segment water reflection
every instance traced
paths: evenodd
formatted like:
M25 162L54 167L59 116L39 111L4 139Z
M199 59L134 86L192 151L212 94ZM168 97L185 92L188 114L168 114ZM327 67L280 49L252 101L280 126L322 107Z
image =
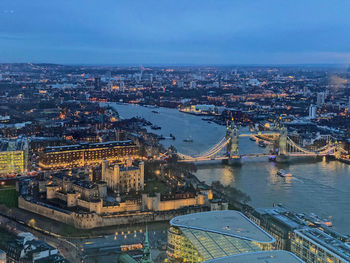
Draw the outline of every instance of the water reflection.
M332 216L335 230L350 234L350 209L349 205L350 199L350 166L336 161L326 161L307 163L297 163L290 165L275 164L263 159L246 158L241 167L232 167L223 165L209 166L200 166L196 174L200 180L210 183L219 180L225 185L229 184L248 194L252 198L251 205L258 207L268 207L275 203L282 203L294 210L301 212L313 212L324 218ZM128 105L116 105L117 109L123 117L141 116L155 124L163 128L154 132L167 136L171 133L176 136L176 141L162 141L166 147L172 144L181 152L185 154L197 154L205 151L220 140L225 134L225 127L204 121L199 117L181 113L174 109L158 108L159 114L152 113L150 108ZM245 137L240 140L240 150L241 154L252 153L260 153L266 151L255 143ZM275 175L280 168L292 173L294 177L285 179ZM183 142L183 138L193 137L194 143ZM242 133L248 131L243 129Z

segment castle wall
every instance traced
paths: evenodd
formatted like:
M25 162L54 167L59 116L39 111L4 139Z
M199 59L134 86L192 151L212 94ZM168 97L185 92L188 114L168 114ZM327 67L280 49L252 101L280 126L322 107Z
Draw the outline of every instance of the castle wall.
M142 208L141 204L136 202L133 202L128 201L124 202L119 204L121 205L117 206L103 206L101 210L101 212L102 214L113 213L127 212L134 211L140 211Z
M180 215L204 211L208 211L210 209L205 206L201 206L188 208L184 208L176 210L152 212L131 212L127 214L101 215L94 213L81 213L69 212L65 213L60 211L27 201L19 196L18 201L19 208L27 210L47 217L53 220L75 226L76 228L85 229L93 229L91 228L119 225L125 225L139 223L161 221L167 221L175 217Z
M54 209L30 202L19 196L18 201L18 207L25 210L42 215L57 221L72 225L74 225L74 221L72 217L70 212L65 213Z
M144 194L142 197L143 209L145 209L155 211L163 211L180 209L181 208L191 206L205 205L205 196L203 195L199 195L193 198L180 199L161 201L160 199L160 195L158 192L155 197L150 197Z

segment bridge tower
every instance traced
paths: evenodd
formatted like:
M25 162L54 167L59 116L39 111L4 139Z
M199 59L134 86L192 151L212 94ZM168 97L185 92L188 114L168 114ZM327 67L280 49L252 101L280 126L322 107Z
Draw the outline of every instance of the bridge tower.
M228 161L230 165L237 165L241 164L241 159L239 155L239 130L237 126L236 126L232 123L228 128L226 137L228 138L226 139L230 139L230 142L228 143L227 150L229 154L229 161Z
M231 126L231 131L230 138L231 140L229 154L230 152L230 160L233 157L237 157L239 154L239 131L237 127L235 126Z
M280 130L279 142L279 146L278 155L286 155L287 153L287 131L286 127L282 127Z
M280 130L280 134L278 144L278 154L276 157L276 162L282 163L286 163L289 162L289 158L287 148L287 128L283 126Z

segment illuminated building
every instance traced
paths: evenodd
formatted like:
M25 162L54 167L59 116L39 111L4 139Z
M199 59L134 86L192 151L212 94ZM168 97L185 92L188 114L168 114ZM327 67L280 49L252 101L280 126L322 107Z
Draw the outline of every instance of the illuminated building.
M23 139L19 139L15 141L0 141L0 174L23 173L26 169L28 152L27 141Z
M262 209L258 208L253 211L249 214L249 218L254 222L265 230L271 235L275 238L276 242L274 244L275 248L280 250L284 250L291 251L291 240L294 234L295 230L305 227L306 223L294 216L285 209L280 207L274 207L272 208L268 208Z
M6 263L6 253L4 251L0 250L0 263Z
M137 192L143 190L144 186L144 163L141 161L138 167L130 166L132 167L121 167L117 164L110 166L108 165L108 161L103 161L102 166L102 181L106 182L109 189L118 191L121 193L127 193L131 190L135 190Z
M139 149L133 142L129 140L127 141L115 141L99 143L73 145L63 146L47 147L40 157L39 166L45 169L75 167L79 167L87 165L92 165L101 164L103 160L112 161L124 161L130 158L132 159L138 157Z
M311 104L309 108L309 118L311 119L315 119L317 115L317 107L315 105Z
M219 211L214 211L198 213L175 217L170 222L171 225L168 231L168 241L167 254L169 262L201 262L218 258L245 253L256 252L264 250L272 250L275 239L251 221L240 212L231 210L223 210Z
M191 81L190 84L190 88L192 89L196 89L196 82L195 81Z
M302 263L303 261L290 252L279 250L274 250L272 251L267 251L248 253L230 256L225 257L208 261L206 262L217 263L272 263Z
M324 92L321 92L317 93L317 106L323 106L321 105L325 104L325 94Z
M298 256L307 263L311 263L315 262L322 263L341 263L350 262L350 250L349 246L345 243L334 237L318 229L314 228L306 228L301 230L297 230L294 232L294 236L291 247L291 252Z

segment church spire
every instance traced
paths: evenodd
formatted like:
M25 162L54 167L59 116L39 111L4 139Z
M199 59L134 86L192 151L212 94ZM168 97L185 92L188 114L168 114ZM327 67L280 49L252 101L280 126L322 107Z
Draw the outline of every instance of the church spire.
M148 226L146 225L145 239L143 243L143 256L140 262L143 263L153 263L151 256L151 251L149 246L148 233Z

